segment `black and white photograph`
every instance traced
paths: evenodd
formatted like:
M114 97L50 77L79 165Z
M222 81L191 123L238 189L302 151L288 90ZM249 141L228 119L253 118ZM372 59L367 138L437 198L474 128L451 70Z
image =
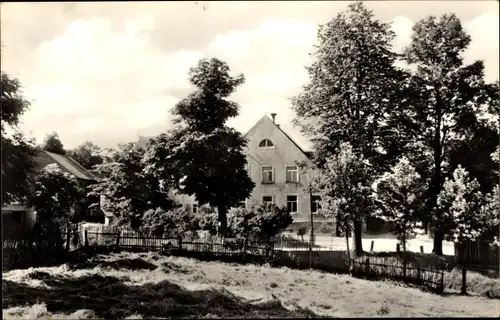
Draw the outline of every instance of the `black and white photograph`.
M164 1L0 2L1 62L1 170L2 318L11 320L272 318L459 317L500 318L500 164L499 1L310 1Z

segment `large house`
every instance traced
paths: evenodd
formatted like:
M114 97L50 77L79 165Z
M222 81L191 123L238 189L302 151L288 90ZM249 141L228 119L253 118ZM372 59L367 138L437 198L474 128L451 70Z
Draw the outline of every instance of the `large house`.
M324 218L320 213L320 196L310 190L310 182L317 174L314 170L300 168L299 163L309 163L309 153L305 151L286 134L275 121L276 114L272 114L273 120L265 114L244 136L247 140L245 151L247 158L247 167L248 173L255 186L249 198L242 202L241 206L249 207L266 203L273 203L279 206L286 206L294 218L294 222L309 222L312 212L315 222L324 222ZM193 211L197 211L198 205L194 197L179 195L178 199Z
M96 181L97 179L92 173L87 170L74 159L66 155L62 155L42 150L38 150L35 161L36 165L36 170L39 171L51 164L55 164L62 170L74 176L81 186L85 186ZM3 231L12 231L27 227L32 226L36 220L36 214L32 209L28 208L22 203L14 203L3 206L1 210L2 218L2 225ZM80 203L76 205L74 209L76 214L82 217L90 215L90 210L87 206L84 198Z

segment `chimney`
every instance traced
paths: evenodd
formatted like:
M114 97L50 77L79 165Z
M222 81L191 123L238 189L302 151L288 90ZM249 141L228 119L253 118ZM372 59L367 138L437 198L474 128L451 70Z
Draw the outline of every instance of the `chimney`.
M275 113L271 113L271 118L272 116L273 123L275 123L275 118L277 114Z

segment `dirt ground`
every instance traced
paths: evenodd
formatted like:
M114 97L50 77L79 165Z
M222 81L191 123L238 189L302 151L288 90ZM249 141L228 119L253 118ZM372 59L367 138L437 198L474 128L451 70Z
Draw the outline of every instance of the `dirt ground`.
M228 264L216 262L202 262L192 259L161 256L155 253L135 254L123 252L119 254L101 255L85 263L46 268L14 270L3 274L2 284L3 294L3 318L8 319L42 319L141 318L166 318L189 317L194 318L243 317L314 317L319 316L342 317L376 316L405 317L451 317L456 316L494 317L499 315L499 301L482 297L459 296L452 294L441 296L390 282L361 280L347 275L328 274L314 271L298 271L285 268L273 268L265 266Z

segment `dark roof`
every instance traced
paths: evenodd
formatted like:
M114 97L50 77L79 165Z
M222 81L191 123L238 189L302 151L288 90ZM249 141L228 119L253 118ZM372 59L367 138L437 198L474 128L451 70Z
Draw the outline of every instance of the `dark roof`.
M86 169L74 159L70 156L58 154L46 151L41 151L46 154L59 165L66 170L79 179L85 180L96 181L98 178Z
M308 158L311 158L312 156L312 151L305 151L288 135L285 131L281 129L281 127L274 122L273 123L277 129L281 131L300 151ZM244 135L243 137L245 137L262 121L266 119L272 121L267 115L264 115L261 119L254 124Z

